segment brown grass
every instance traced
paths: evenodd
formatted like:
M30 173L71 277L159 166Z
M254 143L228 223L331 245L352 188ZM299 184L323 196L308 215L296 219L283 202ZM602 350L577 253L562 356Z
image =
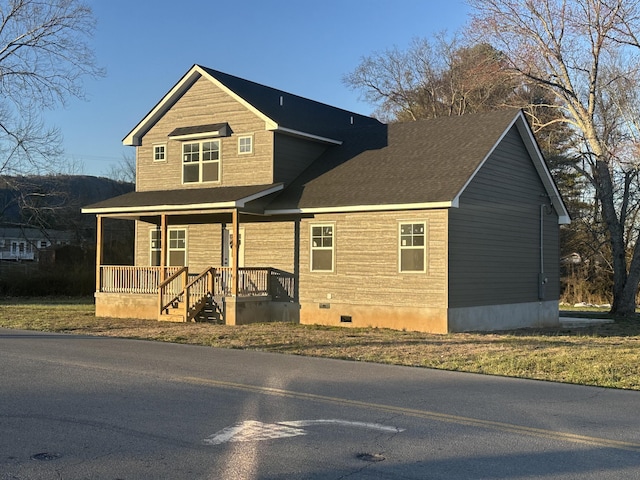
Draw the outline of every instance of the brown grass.
M310 326L276 323L241 326L229 326L200 323L172 323L127 319L95 318L93 305L87 302L48 300L0 301L0 327L150 340L200 345L222 348L250 349L282 353L433 368L619 388L640 390L640 321L627 321L587 328L571 329L523 330L495 333L472 333L439 335L378 329L364 329Z

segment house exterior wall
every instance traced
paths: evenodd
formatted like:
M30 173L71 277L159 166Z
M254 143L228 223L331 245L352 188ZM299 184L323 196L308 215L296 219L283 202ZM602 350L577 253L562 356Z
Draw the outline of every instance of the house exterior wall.
M185 228L187 235L187 264L191 272L195 273L201 271L210 266L221 266L222 224L198 223L196 224L171 224L168 228ZM150 266L150 231L157 226L146 222L136 221L136 228L135 255L135 266Z
M274 182L282 182L287 183L291 181L295 178L327 149L326 145L320 143L280 134L275 134L274 165Z
M447 210L421 211L325 214L302 220L300 228L300 271L299 275L300 321L306 324L342 325L357 327L374 327L395 328L446 333L447 285ZM427 224L427 248L426 273L399 273L399 222L423 222ZM334 272L310 272L310 229L315 224L331 224L335 226ZM345 317L350 317L350 322L344 322Z
M171 190L185 188L201 188L211 186L228 186L269 184L273 182L273 132L266 131L264 121L208 80L201 77L143 137L141 146L136 147L137 171L136 191ZM176 128L221 123L229 123L232 132L231 136L221 138L221 182L215 182L182 184L182 141L168 139L168 134ZM253 135L253 154L238 154L238 136ZM158 144L166 144L166 161L153 161L153 147Z
M558 324L559 274L559 230L557 214L540 206L549 203L544 188L521 139L513 127L460 197L459 208L452 208L450 212L449 251L449 305L452 321L450 327L451 331L482 329L488 323L483 317L492 317L491 329L526 326ZM539 298L539 275L541 271L540 224L542 211L544 234L544 275L548 280L544 287L544 298Z

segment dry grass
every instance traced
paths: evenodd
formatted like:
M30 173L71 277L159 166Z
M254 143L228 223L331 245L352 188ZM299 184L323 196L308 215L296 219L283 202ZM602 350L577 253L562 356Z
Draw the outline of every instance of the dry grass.
M283 353L424 367L619 388L640 390L640 321L631 321L580 329L522 330L487 334L474 333L439 335L378 329L336 328L277 323L233 327L201 323L172 323L127 319L95 318L93 304L54 300L15 301L0 301L0 327L163 341L226 348L249 349Z

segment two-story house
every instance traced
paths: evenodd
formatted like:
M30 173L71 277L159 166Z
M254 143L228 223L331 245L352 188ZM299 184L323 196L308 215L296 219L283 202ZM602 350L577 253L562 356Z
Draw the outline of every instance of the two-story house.
M374 119L317 102L195 64L123 140L136 149L136 191L83 208L83 212L98 216L96 315L187 320L209 315L229 324L280 320L314 324L385 327L436 332L497 329L558 324L559 287L559 225L570 219L522 111L516 110L386 125ZM135 266L103 266L101 251L102 224L105 218L125 218L136 223Z

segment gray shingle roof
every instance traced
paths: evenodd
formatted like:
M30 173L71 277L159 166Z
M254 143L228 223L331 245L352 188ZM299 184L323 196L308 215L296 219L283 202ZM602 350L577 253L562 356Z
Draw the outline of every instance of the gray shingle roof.
M362 115L318 102L215 70L200 66L206 73L220 82L265 115L275 121L279 126L299 131L329 138L334 138L339 131L353 127L372 125L380 125L379 121L371 117Z
M248 198L261 196L277 189L282 184L273 184L269 185L262 185L202 188L156 191L132 192L105 200L82 208L85 213L92 213L96 210L100 210L106 213L125 210L136 211L143 209L156 208L161 211L163 207L173 207L177 209L182 207L223 204L240 201Z
M414 122L390 124L358 129L343 137L343 145L330 148L268 206L266 210L277 210L347 206L382 205L447 202L454 200L518 115L519 110L510 109L483 114L441 118Z

